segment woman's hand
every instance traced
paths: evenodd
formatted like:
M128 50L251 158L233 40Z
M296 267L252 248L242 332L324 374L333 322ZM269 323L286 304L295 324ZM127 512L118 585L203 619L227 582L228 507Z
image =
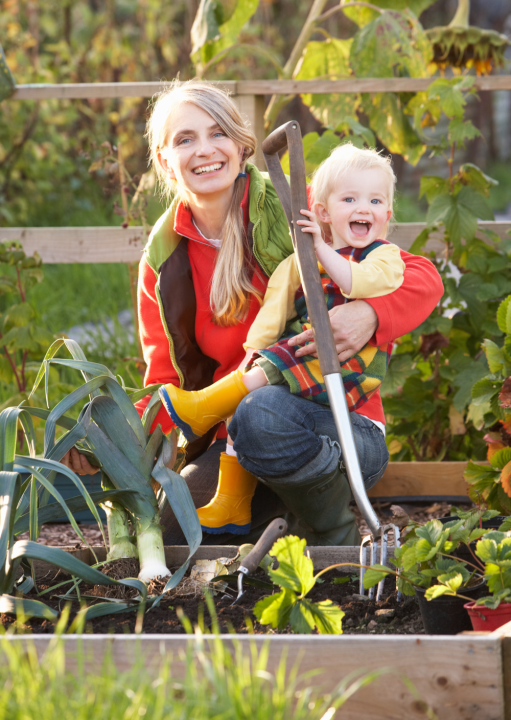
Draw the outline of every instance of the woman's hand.
M378 317L373 307L361 299L332 308L329 312L330 319L339 360L343 362L362 349L373 336L378 327ZM310 329L288 340L288 344L292 346L303 345L308 341L314 341L313 329ZM316 343L313 342L303 347L299 347L295 352L296 356L311 355L317 357Z
M67 452L60 462L67 467L79 475L95 475L100 469L91 465L86 456L80 453L74 446L70 451Z
M312 238L314 243L314 249L316 250L325 243L321 230L314 213L308 210L302 209L301 214L309 218L308 220L300 220L296 223L301 226L303 232L312 234Z

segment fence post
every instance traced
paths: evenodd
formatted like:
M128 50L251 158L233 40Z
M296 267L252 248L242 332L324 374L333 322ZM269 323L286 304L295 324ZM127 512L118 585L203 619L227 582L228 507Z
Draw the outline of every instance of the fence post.
M262 155L261 144L265 137L264 124L264 116L265 108L264 95L242 94L244 95L233 95L232 97L242 115L249 120L251 129L255 134L257 138L257 147L255 157L252 161L261 170L266 170L266 166Z

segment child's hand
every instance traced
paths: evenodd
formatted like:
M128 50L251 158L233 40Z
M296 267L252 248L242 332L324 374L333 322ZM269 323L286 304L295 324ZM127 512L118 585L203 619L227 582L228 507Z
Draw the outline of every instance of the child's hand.
M257 350L252 348L248 348L246 352L246 354L243 360L239 366L238 365L238 370L243 373L245 369L252 359L253 356L258 352Z
M309 218L308 220L301 220L297 221L298 225L302 226L302 231L312 234L314 245L314 249L317 250L324 242L320 228L316 220L315 214L311 211L302 209L301 214Z

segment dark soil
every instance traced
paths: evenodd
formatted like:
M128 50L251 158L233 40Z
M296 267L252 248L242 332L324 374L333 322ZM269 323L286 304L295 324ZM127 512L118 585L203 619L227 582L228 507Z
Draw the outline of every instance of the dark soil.
M313 602L329 599L340 605L344 612L343 627L344 634L424 634L416 597L405 597L397 604L395 586L391 579L386 580L383 600L378 603L358 595L358 581L351 580L342 584L334 584L334 580L344 577L334 570L323 576L324 582L315 586L307 596ZM182 634L185 630L178 616L180 607L194 626L203 616L205 626L210 627L212 622L203 597L192 590L184 583L185 591L193 593L183 597L176 594L162 599L159 606L146 612L143 623L143 633L159 633ZM269 594L268 590L246 586L244 596L239 604L231 606L236 594L234 588L228 588L228 593L218 593L214 599L221 633L232 629L241 634L248 633L246 619L250 619L255 633L287 633L291 631L274 631L258 622L253 614L254 605L260 599ZM136 611L129 611L96 619L89 623L86 631L96 633L131 633L135 632ZM50 621L33 619L25 623L19 630L34 633L53 633L54 625ZM64 602L47 594L40 599L55 609L62 609ZM0 623L6 628L14 622L12 615L0 614ZM99 589L88 587L82 583L80 587L82 594L95 594ZM59 587L56 593L64 594L71 585ZM73 602L71 617L79 608L78 602ZM52 586L47 582L39 585L40 591ZM25 597L32 599L38 598L32 591ZM259 570L261 579L268 579L264 572ZM61 574L51 584L64 580ZM101 588L103 596L108 588Z

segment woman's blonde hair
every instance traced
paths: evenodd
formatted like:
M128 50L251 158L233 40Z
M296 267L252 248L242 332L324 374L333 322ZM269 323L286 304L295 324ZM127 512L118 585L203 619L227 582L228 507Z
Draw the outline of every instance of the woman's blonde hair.
M244 172L247 160L255 153L256 138L243 119L236 106L226 92L207 82L196 80L182 82L175 80L170 86L157 96L148 121L146 134L149 144L150 158L158 178L163 194L169 198L176 195L187 205L187 191L169 177L159 162L159 154L168 144L171 128L171 112L181 103L190 103L204 110L214 119L229 138L244 149L240 165L240 172ZM246 318L252 295L262 298L252 283L253 265L251 261L251 253L240 207L246 187L246 178L239 177L235 180L232 198L223 227L222 242L217 259L211 285L210 302L215 323L223 326L232 325Z
M361 149L356 147L350 142L336 147L327 158L316 169L313 174L311 183L314 202L326 205L328 198L340 182L351 173L366 170L379 169L385 174L387 181L387 197L389 208L393 209L393 204L396 178L391 165L391 158L385 156L374 149Z

